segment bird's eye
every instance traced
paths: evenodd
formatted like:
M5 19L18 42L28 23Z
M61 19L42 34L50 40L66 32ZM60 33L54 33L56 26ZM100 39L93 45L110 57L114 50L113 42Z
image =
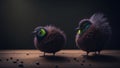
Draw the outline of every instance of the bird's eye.
M87 30L90 26L90 24L87 24L84 29L85 30Z
M38 36L42 37L46 35L46 33L45 29L41 28L39 32L38 31Z
M80 30L78 30L78 34L82 35L86 30L87 32L87 30L91 25L92 24L88 21L84 21L86 22L81 23Z
M83 22L80 27L81 27L82 30L88 29L90 27L91 23L89 22Z
M81 34L81 30L79 29L77 33L77 34Z

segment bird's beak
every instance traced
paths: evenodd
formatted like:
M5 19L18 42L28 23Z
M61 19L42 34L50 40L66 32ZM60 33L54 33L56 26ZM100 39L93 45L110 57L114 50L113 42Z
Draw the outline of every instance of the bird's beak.
M75 30L79 30L80 29L79 25Z

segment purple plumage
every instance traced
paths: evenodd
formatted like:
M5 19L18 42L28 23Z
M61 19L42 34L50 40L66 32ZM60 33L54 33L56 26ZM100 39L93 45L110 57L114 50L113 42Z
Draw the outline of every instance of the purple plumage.
M54 54L58 51L62 49L66 42L66 37L63 31L60 30L60 29L53 26L47 26L43 27L39 26L40 27L35 28L34 33L35 35L34 40L34 44L36 48L44 52L45 55L46 51L48 53L53 53Z
M107 44L111 37L111 32L112 34L111 29L110 25L109 27L109 22L108 22L106 17L104 17L104 15L100 13L97 13L93 15L89 18L91 19L84 19L79 22L79 26L77 27L78 31L78 33L76 35L76 39L75 39L77 47L78 47L83 50L87 52L87 56L89 52L98 52L100 55L100 51L103 50L104 46Z

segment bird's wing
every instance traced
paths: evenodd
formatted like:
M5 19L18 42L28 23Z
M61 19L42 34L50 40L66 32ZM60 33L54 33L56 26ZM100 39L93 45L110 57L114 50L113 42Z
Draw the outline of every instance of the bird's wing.
M112 33L111 28L107 19L107 17L105 17L105 15L101 13L96 13L94 14L90 17L89 21L91 21L91 23L95 25L95 27L99 29L103 34L109 36L110 37Z

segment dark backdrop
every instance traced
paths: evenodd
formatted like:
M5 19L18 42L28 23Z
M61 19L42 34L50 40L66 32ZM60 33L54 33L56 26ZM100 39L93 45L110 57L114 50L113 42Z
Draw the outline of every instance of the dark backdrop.
M75 37L75 29L77 26L79 21L84 18L89 18L93 13L98 12L102 12L107 15L108 18L110 22L110 24L112 28L113 33L112 37L112 41L109 43L111 44L106 47L108 49L120 49L120 40L119 42L120 34L120 25L119 18L120 18L119 14L120 10L119 12L120 7L119 6L119 2L107 0L86 0L80 0L74 1L76 0L70 1L71 0L66 1L62 1L54 0L56 1L48 0L26 0L0 0L0 49L34 49L33 41L33 37L32 32L33 31L35 27L40 26L49 25L51 24L56 26L63 30L66 33L67 37L67 45L63 48L77 48L75 45L74 39Z

